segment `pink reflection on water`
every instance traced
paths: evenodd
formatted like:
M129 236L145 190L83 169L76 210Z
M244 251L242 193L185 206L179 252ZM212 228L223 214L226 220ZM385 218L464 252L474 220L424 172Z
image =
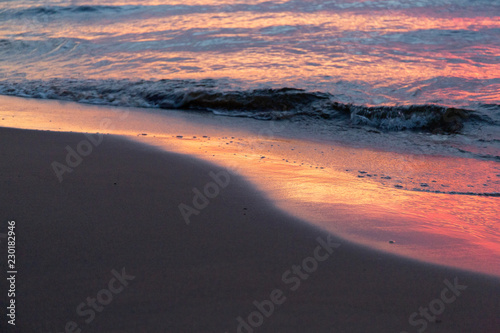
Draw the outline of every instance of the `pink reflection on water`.
M325 90L354 95L357 89L373 95L372 100L360 101L368 104L421 103L434 100L473 100L485 102L499 101L498 85L486 82L500 77L500 69L497 58L500 54L500 42L494 29L500 29L500 17L478 10L474 12L450 11L443 7L402 10L351 8L347 10L330 10L306 12L292 11L272 11L264 1L252 1L260 5L253 10L238 11L230 6L216 7L228 1L183 1L182 5L207 6L206 12L167 12L163 15L156 14L152 9L115 19L111 18L91 24L84 20L71 25L55 22L41 26L32 40L50 37L56 41L22 55L5 56L4 69L16 72L26 72L28 78L68 77L154 79L184 79L229 78L252 83ZM14 35L20 27L7 25L5 33ZM141 5L166 5L161 1L144 1ZM108 1L110 5L125 5L121 2ZM356 86L343 85L344 81Z

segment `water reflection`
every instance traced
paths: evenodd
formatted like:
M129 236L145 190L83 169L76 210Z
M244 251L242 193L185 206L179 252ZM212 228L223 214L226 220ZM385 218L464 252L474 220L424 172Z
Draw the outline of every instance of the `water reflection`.
M12 40L24 42L0 50L3 61L0 68L4 73L24 73L26 78L72 77L154 79L177 78L186 79L229 78L245 82L252 86L260 85L291 86L332 92L351 102L374 104L481 101L490 103L498 100L500 69L497 64L500 47L498 36L500 10L493 6L490 12L477 6L461 8L457 7L406 8L396 3L394 9L372 8L371 2L341 2L335 6L316 3L295 4L287 1L254 1L246 3L209 0L181 2L144 1L139 2L107 1L99 5L115 6L110 8L99 6L95 11L57 10L32 15L45 15L38 25L28 24L21 14L0 23L0 34ZM98 5L92 1L80 1L74 5Z

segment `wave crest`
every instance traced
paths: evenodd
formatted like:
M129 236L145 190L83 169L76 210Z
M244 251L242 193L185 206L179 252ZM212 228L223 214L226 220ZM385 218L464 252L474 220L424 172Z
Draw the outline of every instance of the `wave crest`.
M340 103L335 100L335 96L329 93L308 91L292 88L243 90L235 90L223 82L214 80L164 80L154 81L53 79L48 81L35 80L18 82L0 81L0 94L34 98L53 99L105 105L186 110L208 111L220 115L246 117L265 120L291 119L300 121L305 118L310 118L330 120L337 119L349 119L353 124L370 126L388 131L413 130L422 130L438 133L456 133L461 130L465 121L475 120L480 121L484 120L471 110L435 105L383 106L370 107L366 106Z

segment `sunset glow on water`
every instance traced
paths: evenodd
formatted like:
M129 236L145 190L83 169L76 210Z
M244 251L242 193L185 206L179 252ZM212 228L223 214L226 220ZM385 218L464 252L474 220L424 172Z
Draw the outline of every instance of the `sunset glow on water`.
M494 103L499 101L500 82L499 53L500 7L491 2L476 2L456 1L338 1L333 2L305 1L184 1L180 3L155 1L128 2L118 1L55 1L3 3L0 7L2 41L0 71L2 79L94 78L99 79L230 79L232 83L248 88L264 86L301 88L332 93L340 100L360 104L428 103L467 104L473 102Z
M233 165L282 208L335 233L364 244L419 259L500 275L490 262L500 262L499 202L500 172L500 4L490 1L442 0L314 1L240 1L216 0L156 1L25 0L0 2L0 94L43 99L52 99L118 107L134 107L132 115L110 132L136 138L139 132L149 134L139 140L226 166ZM44 106L5 99L1 126L62 131L99 131L97 120L112 114L109 108L75 108L76 103ZM200 139L199 126L204 121L211 121L213 141ZM167 115L174 109L192 112L174 127ZM230 142L216 132L233 128L242 141ZM177 140L177 128L191 128L193 140ZM255 134L260 127L268 129L265 136ZM219 129L217 117L226 119ZM386 245L394 237L397 245Z
M285 136L290 133L280 129L279 125L247 119L237 122L232 117L222 122L219 117L176 113L170 116L160 112L149 112L145 115L140 109L110 108L49 101L42 104L37 101L2 97L3 105L0 110L4 118L3 124L10 127L59 131L88 132L93 133L101 131L100 122L106 118L112 127L104 132L120 135L167 150L190 155L216 164L218 168L227 168L249 180L280 208L287 212L352 241L382 250L424 261L500 276L500 235L499 224L500 166L497 162L427 155L406 154L340 146L291 138L273 137L268 130L273 129Z
M389 332L500 333L500 73L500 0L0 0L0 194L0 245L4 250L0 268L9 276L0 285L4 310L0 332L175 332L385 333Z

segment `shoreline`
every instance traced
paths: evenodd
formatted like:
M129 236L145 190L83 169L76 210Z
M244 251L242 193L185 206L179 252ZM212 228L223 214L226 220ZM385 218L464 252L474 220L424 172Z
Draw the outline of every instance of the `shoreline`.
M450 194L454 192L465 193L469 191L500 192L500 181L496 175L499 171L498 163L460 158L406 154L339 145L335 143L311 141L285 136L283 123L264 122L248 119L227 118L187 112L153 112L129 108L104 107L63 102L0 97L6 104L2 106L2 125L21 128L84 133L91 138L97 132L117 135L158 148L194 157L232 170L246 179L281 210L344 238L369 247L426 262L430 262L500 276L500 233L495 232L500 210L497 197ZM65 154L59 161L61 177L71 176L70 172L63 172ZM82 140L93 146L90 139L82 134Z
M51 162L64 156L65 146L78 144L84 135L0 128L1 141L11 143L0 148L5 159L2 167L3 199L2 220L16 219L19 257L18 328L25 330L60 331L70 320L86 331L105 332L136 332L162 329L171 332L236 332L241 318L247 323L257 323L259 316L247 318L258 309L254 302L265 307L271 299L274 305L273 313L253 329L265 332L329 332L404 331L426 326L426 332L455 332L459 331L492 332L500 325L498 317L500 284L497 279L468 272L418 263L355 245L279 211L238 175L232 174L229 186L219 188L220 192L187 226L178 210L179 203L192 203L195 188L201 189L213 180L208 173L221 171L221 167L107 135L101 146L86 158L70 177L59 184L50 167ZM135 276L120 293L113 294L113 300L87 324L90 314L79 316L74 311L88 296L104 300L108 284L124 268L127 276ZM418 315L419 324L410 325L408 317L440 296L440 292L456 281L458 285L467 285L451 303L442 302L446 308L431 322ZM326 252L316 251L321 242L339 244L326 259ZM303 270L295 273L293 266L302 266ZM90 307L83 306L79 309L89 311ZM454 296L447 291L448 301Z
M10 2L0 2L0 26L4 32L0 42L0 253L0 317L0 332L69 333L181 332L186 333L369 333L500 333L500 67L496 66L500 53L500 2L451 0L444 3L397 0L384 3L363 0L315 1L252 0L248 1L88 1Z

